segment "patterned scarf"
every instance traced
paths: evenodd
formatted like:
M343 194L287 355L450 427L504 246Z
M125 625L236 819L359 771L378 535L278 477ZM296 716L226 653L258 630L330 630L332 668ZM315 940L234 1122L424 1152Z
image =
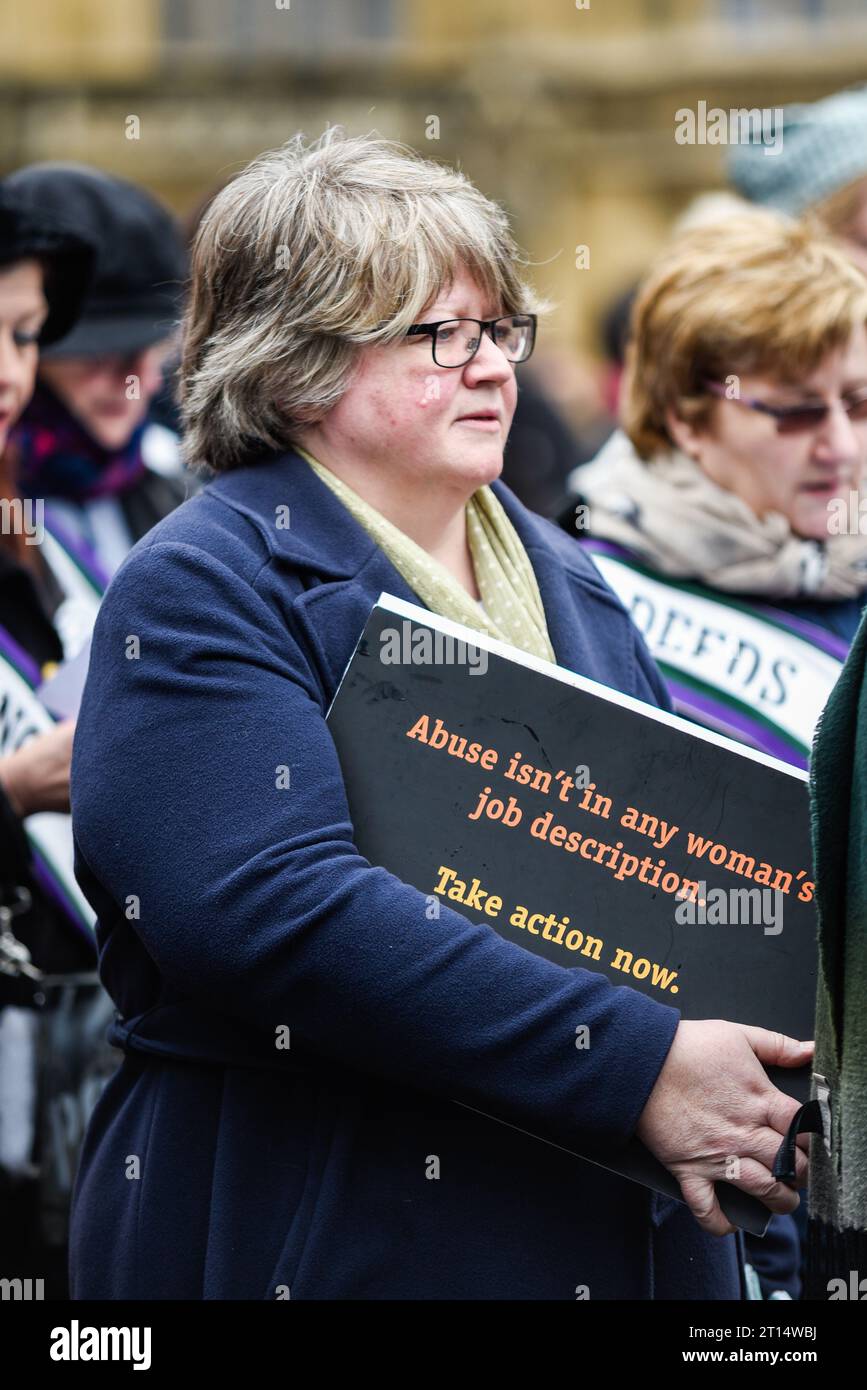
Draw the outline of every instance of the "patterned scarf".
M467 536L483 606L474 600L449 570L387 519L331 471L298 446L295 450L304 458L378 544L415 593L430 610L546 660L556 663L536 578L524 546L491 488L484 485L473 494L466 507Z
M44 382L38 381L33 397L10 434L17 461L17 484L22 497L54 497L82 501L123 493L141 479L147 469L141 454L141 441L147 422L139 425L123 449L111 450L101 447Z
M617 430L594 460L576 470L573 480L581 501L589 506L589 535L623 546L652 570L670 578L699 580L716 590L782 599L812 596L823 601L859 597L867 588L867 536L833 535L823 542L796 537L784 515L772 512L761 521L746 503L708 478L696 462L677 450L661 453L645 464L623 432Z

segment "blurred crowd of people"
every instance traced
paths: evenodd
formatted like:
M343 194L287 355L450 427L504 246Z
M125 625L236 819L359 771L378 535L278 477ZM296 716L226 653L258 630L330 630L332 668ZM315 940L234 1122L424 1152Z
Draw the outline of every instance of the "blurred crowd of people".
M867 590L867 538L858 525L867 438L867 88L856 89L785 111L782 153L770 160L761 145L730 148L730 192L690 208L639 286L625 287L600 326L601 369L581 384L583 423L577 429L546 380L544 353L519 374L520 390L502 478L528 507L558 522L588 551L641 630L682 714L788 763L806 768L814 731L858 628ZM97 977L92 913L75 880L69 819L72 719L48 710L40 688L63 667L83 661L104 590L134 544L200 485L182 464L172 380L180 351L178 327L187 275L187 239L171 214L143 189L89 166L43 163L11 172L0 183L0 647L4 715L0 753L0 1227L5 1273L49 1278L49 1296L65 1297L69 1202L82 1138L95 1100L118 1059L103 1037L114 1008ZM765 1297L800 1295L803 1222L777 1216L766 1241L749 1245L758 1287Z

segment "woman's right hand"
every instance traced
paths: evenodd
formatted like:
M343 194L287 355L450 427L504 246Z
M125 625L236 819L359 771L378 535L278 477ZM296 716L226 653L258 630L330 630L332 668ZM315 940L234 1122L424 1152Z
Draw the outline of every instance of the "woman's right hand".
M635 1134L678 1180L684 1199L701 1227L711 1234L724 1235L736 1230L722 1212L712 1184L721 1179L757 1197L773 1212L792 1213L800 1203L796 1191L772 1177L774 1159L799 1103L779 1090L769 1081L762 1065L801 1067L812 1060L813 1042L798 1042L782 1034L719 1020L680 1022L663 1066L639 1120ZM797 1186L804 1186L807 1174L806 1137L800 1137L796 1157Z
M0 758L0 782L14 812L20 819L41 811L69 812L70 768L75 721L70 719L43 733L33 737L14 752Z

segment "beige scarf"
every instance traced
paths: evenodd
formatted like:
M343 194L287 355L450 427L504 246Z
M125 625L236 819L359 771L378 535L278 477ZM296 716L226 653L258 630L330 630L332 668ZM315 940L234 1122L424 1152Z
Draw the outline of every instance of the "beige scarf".
M556 662L537 581L525 548L490 486L480 487L471 497L466 508L467 536L483 606L474 600L449 570L388 520L331 471L302 448L294 447L378 544L415 593L430 610L548 661Z
M784 516L774 512L761 519L739 498L711 481L694 460L676 449L643 463L626 436L618 430L594 461L574 471L571 482L589 508L589 535L623 545L648 566L667 576L699 580L722 591L780 598L807 596L830 600L854 597L867 590L867 536L833 535L823 542L796 537Z

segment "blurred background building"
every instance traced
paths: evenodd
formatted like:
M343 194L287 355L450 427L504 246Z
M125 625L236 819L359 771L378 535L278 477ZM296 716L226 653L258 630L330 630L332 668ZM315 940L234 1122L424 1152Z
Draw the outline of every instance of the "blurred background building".
M720 186L724 149L675 142L675 112L684 107L771 107L819 97L863 78L867 53L866 0L577 0L449 0L0 0L0 173L32 160L79 159L143 182L184 216L254 154L301 129L314 136L330 123L400 138L428 155L461 165L484 190L507 203L514 216L518 238L536 264L533 278L558 306L546 327L546 341L581 354L599 352L601 314L646 267L674 218L696 193Z

